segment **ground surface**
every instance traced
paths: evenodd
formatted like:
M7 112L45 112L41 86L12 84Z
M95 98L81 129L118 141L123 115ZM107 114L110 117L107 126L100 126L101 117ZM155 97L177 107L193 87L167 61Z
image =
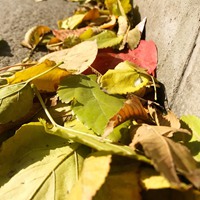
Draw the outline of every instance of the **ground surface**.
M200 78L200 0L165 0L161 1L153 0L135 0L135 5L139 5L139 11L141 14L141 18L146 16L148 20L146 28L146 39L150 40L151 38L157 44L159 56L158 71L158 79L165 84L168 96L170 106L177 115L190 114L194 114L200 117L200 84L199 86ZM4 39L3 44L0 49L0 67L14 64L19 62L26 57L29 51L21 46L20 44L27 30L35 25L46 25L56 29L57 25L56 22L60 19L62 19L71 14L75 7L75 4L62 0L49 0L35 3L35 0L0 0L0 36ZM37 57L41 57L42 53L37 53Z

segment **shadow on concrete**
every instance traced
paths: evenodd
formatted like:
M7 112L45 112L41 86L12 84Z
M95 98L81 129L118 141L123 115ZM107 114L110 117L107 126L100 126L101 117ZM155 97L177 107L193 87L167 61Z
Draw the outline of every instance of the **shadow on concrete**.
M11 50L9 45L5 40L1 40L0 43L0 56L4 56L13 57L13 53L12 55Z

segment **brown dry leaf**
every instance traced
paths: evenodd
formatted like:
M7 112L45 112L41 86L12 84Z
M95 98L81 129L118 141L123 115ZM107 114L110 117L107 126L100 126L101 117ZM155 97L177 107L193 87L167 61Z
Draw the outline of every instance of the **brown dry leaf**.
M63 62L63 64L58 68L64 69L68 71L74 72L74 74L79 74L84 71L92 64L96 57L98 50L97 44L96 41L84 41L86 42L81 42L81 43L69 49L66 49L55 52L48 54L40 59L39 62L40 63L47 59L55 61L57 64L61 62Z
M45 26L35 26L31 28L26 32L24 40L21 43L22 45L31 49L34 49L40 42L44 35L50 32L52 30L49 27Z
M172 140L168 138L163 136L164 135L172 134L174 131L173 127L170 133L170 127L164 127L152 126L145 124L141 125L143 126L139 126L131 133L135 135L134 136L131 144L129 145L135 149L139 145L141 145L147 157L151 158L154 166L156 169L168 179L170 183L177 185L175 186L180 186L180 181L177 175L176 170L187 177L196 187L199 187L200 183L199 184L195 178L195 175L199 174L199 170L197 170L196 162L195 161L187 148L179 143L177 143ZM180 129L176 131L179 132L184 130Z
M57 66L55 69L55 65L56 65L54 61L46 60L41 63L37 65L35 65L22 71L18 72L17 72L11 77L6 79L9 84L13 84L26 81L32 81L32 83L36 86L38 90L43 91L49 92L53 92L57 89L58 85L60 82L61 78L62 78L70 74L71 73L67 71L59 68Z
M167 126L179 129L181 126L180 121L176 115L171 111L168 111L167 114L163 114L162 112L151 105L148 106L149 113L154 120L157 125L160 126Z
M95 8L94 8L90 10L86 13L86 14L83 19L83 21L91 20L95 20L95 19L99 18L100 14L99 13L99 9Z
M149 118L147 112L143 106L138 98L139 97L133 96L125 102L123 106L116 115L111 118L108 123L106 127L104 132L103 137L107 137L113 130L114 128L122 123L127 120L131 118L133 118L137 120L139 119L145 121L147 121Z
M91 27L84 27L82 28L73 30L65 29L67 30L60 29L62 30L55 30L57 29L52 30L53 33L55 37L59 39L60 41L64 41L67 37L76 36L78 37L85 31L89 28Z

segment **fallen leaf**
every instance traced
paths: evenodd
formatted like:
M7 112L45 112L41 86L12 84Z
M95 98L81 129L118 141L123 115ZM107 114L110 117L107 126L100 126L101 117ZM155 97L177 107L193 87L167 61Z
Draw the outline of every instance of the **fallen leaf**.
M84 200L92 200L96 193L104 183L110 169L111 157L111 155L99 152L95 153L94 153L87 158L85 159L79 180L78 181L74 186L71 191L69 195L69 199L71 200L75 200L79 199Z
M23 82L30 82L30 81L36 86L38 90L43 91L52 92L56 90L61 79L62 78L72 73L69 73L71 72L59 68L55 66L55 62L54 61L46 60L41 63L33 66L22 71L17 72L11 77L7 78L7 80L9 84L13 84Z
M186 146L182 145L181 143L177 143L172 140L162 135L166 135L166 131L160 131L159 128L163 128L165 127L160 127L147 125L143 124L144 125L140 126L135 130L131 133L134 134L133 142L129 145L135 149L139 143L142 147L147 157L151 158L154 166L158 171L166 177L171 184L177 186L175 187L180 187L180 181L178 176L176 170L187 178L195 187L199 188L200 184L199 179L200 181L199 174L200 170L197 168L197 164L190 153Z
M33 104L34 93L30 85L31 84L23 83L18 83L20 84L11 85L5 86L7 87L0 88L0 124L5 124L9 122L14 122L26 115L30 110L32 108Z
M105 127L111 117L119 111L123 104L125 98L119 98L106 94L100 90L99 86L96 82L96 76L94 75L87 76L79 75L74 75L69 77L62 80L60 85L58 89L58 95L60 99L66 103L68 103L73 100L74 100L72 107L73 112L74 112L79 120L88 127L92 129L97 135L102 135Z
M113 47L120 44L123 38L123 36L117 36L115 32L108 30L106 30L102 32L88 39L89 40L91 41L96 40L97 42L98 48L100 49L104 48Z
M127 120L131 118L132 119L146 121L150 120L146 110L144 108L139 99L135 96L132 97L132 98L125 101L123 106L109 121L104 131L104 133L102 137L106 137L113 131L114 127L115 127Z
M192 131L192 137L190 141L186 144L190 150L194 157L196 161L200 162L200 118L196 116L192 115L185 115L181 117L181 123L184 128L190 128L188 129Z
M108 197L110 198L108 199L123 200L142 200L142 194L141 187L139 183L139 172L138 174L139 168L139 163L135 162L131 164L121 163L124 161L121 159L122 160L120 164L112 164L112 167L110 172L104 184L97 193L97 194L94 199L98 200L102 200Z
M78 178L81 170L84 158L90 153L90 150L86 147L76 143L70 144L64 139L45 133L43 126L38 122L36 123L31 123L24 125L17 131L15 135L2 144L0 155L0 174L1 178L0 183L1 186L0 191L0 199L7 199L11 200L18 199L26 199L30 198L35 199L42 199L44 198L51 199L52 195L56 198L61 198L59 197L67 198L67 194L71 189Z
M51 53L46 55L39 60L40 63L47 59L55 61L57 64L61 62L65 62L58 68L64 69L75 74L78 74L84 71L92 64L96 57L98 49L97 46L96 41L84 41L86 42L81 42L81 43L69 49L66 49Z
M49 27L45 26L35 26L31 28L26 32L24 40L21 43L22 45L31 49L34 49L41 41L45 34L49 33L52 30Z
M145 88L149 83L150 85L151 78L148 74L142 71L136 66L129 62L126 61L119 64L113 69L108 70L104 75L100 77L99 82L101 88L105 91L110 94L124 94L133 93L139 96L143 96L144 94Z

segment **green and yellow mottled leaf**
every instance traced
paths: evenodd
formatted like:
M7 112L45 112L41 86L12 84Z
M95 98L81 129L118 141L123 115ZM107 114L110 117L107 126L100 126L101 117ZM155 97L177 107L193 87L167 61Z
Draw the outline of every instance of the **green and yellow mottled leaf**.
M135 93L137 94L148 85L151 79L151 77L145 73L139 71L134 65L127 61L126 61L119 64L115 67L115 69L108 70L99 80L100 86L105 91L110 94L120 94Z
M33 104L33 103L34 94L30 84L24 83L18 83L20 84L9 85L0 89L0 124L4 124L9 122L13 122L19 119L27 114L31 108Z

